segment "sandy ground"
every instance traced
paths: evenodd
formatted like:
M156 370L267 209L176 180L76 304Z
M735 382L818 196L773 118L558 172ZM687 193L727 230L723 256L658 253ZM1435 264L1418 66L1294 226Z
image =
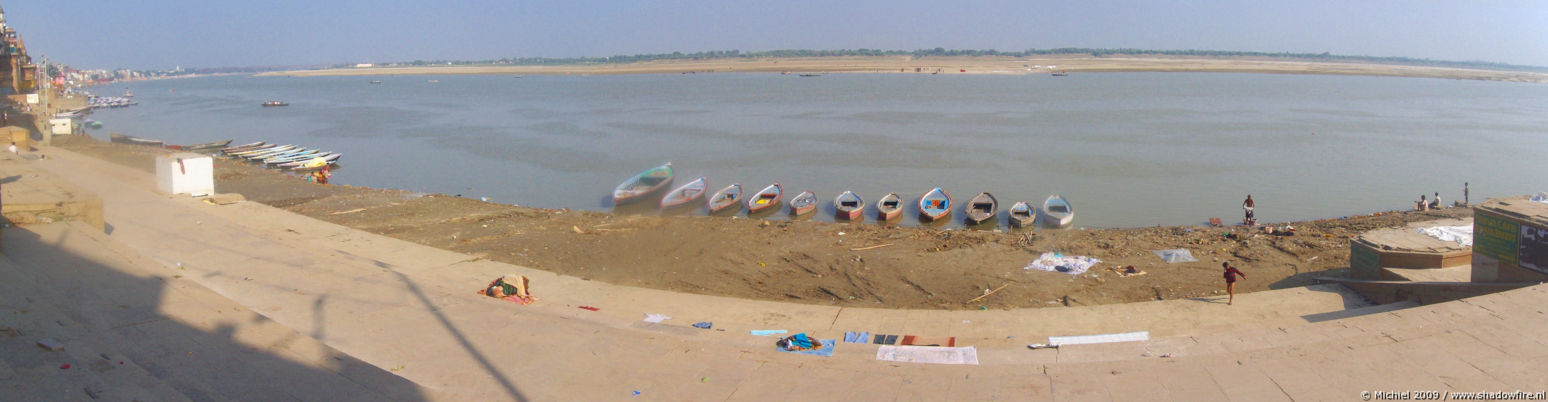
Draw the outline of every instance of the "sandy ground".
M1342 276L1347 271L1349 238L1371 229L1400 226L1409 222L1471 216L1469 207L1423 212L1412 211L1292 224L1299 230L1295 236L1274 236L1253 228L1167 227L1085 230L982 231L882 226L870 220L859 224L718 217L635 215L512 206L444 195L359 187L314 185L294 176L219 158L216 164L217 190L319 219L401 239L496 260L609 283L693 293L818 304L895 308L962 309L1087 305L1207 296L1222 293L1220 261L1230 261L1249 275L1237 290L1252 291L1307 285L1317 276ZM152 156L165 150L107 143L79 137L57 139L56 145L150 172ZM1084 276L1023 269L1040 254L1049 251L1096 257L1104 262ZM1172 248L1189 248L1199 262L1166 264L1151 251ZM1132 264L1148 274L1123 278L1107 269ZM1224 210L1220 217L1235 220L1239 210ZM973 299L1002 286L1002 290L969 304ZM347 167L336 174L349 175Z
M1074 73L1091 72L1232 72L1392 76L1548 83L1548 74L1529 72L1398 65L1308 61L1242 57L1195 57L1123 56L1101 57L1071 55L1067 56L1007 57L933 57L917 58L906 56L742 59L726 60L675 60L620 64L546 66L448 66L426 67L358 68L274 72L261 75L314 76L449 74L581 75L626 74L742 72L960 74L1043 74L1059 71Z

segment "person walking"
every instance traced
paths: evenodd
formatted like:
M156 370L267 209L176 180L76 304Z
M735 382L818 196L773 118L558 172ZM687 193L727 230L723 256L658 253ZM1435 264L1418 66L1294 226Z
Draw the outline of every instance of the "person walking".
M1226 289L1229 296L1228 301L1228 305L1232 305L1234 302L1234 284L1237 280L1236 276L1241 276L1242 279L1247 279L1245 274L1229 264L1229 262L1222 262L1222 266L1224 270L1223 276L1226 282Z
M1242 205L1244 212L1244 225L1255 225L1255 217L1254 213L1255 203L1250 193Z

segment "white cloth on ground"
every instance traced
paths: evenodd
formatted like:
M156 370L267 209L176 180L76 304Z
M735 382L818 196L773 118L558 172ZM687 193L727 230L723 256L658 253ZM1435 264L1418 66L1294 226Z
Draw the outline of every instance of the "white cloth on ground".
M1140 331L1136 332L1108 334L1076 336L1058 336L1049 338L1049 345L1060 346L1069 345L1126 342L1147 341L1149 337L1148 331Z
M1198 261L1191 253L1188 249L1181 249L1158 250L1152 251L1160 258L1169 263L1190 262L1194 262Z
M652 314L647 313L646 318L642 321L653 323L659 323L665 320L671 319L671 317L665 315L657 314Z
M1083 256L1065 256L1059 253L1053 252L1048 252L1043 254L1023 269L1030 270L1039 270L1053 272L1060 272L1074 275L1078 275L1084 273L1092 266L1101 262L1099 259ZM1060 267L1064 267L1061 271Z
M943 364L972 365L979 365L975 347L942 347L881 345L876 354L876 359L884 361Z
M1419 233L1445 241L1455 241L1460 245L1466 247L1471 247L1473 243L1473 226L1470 225L1466 226L1443 226L1427 227L1418 229Z

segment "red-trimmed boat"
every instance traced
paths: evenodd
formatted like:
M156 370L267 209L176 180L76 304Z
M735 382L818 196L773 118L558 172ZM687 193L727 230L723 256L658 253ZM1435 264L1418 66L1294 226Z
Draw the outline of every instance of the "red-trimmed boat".
M942 219L947 217L951 214L952 200L949 194L938 186L927 193L920 199L919 204L921 219L927 221L933 221Z
M817 199L814 193L810 191L804 191L796 196L789 202L791 215L803 215L814 212L818 204Z
M835 218L842 220L850 220L863 219L864 205L864 200L852 191L845 191L834 199L835 213Z
M706 177L700 177L696 179L672 190L661 200L661 210L669 209L691 203L702 198L706 192L708 183Z
M753 214L772 207L778 206L782 198L782 188L780 184L776 182L760 191L747 199L748 214Z

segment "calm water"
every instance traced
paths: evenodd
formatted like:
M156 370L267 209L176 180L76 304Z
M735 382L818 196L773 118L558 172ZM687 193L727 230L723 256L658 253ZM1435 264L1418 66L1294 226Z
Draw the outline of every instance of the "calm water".
M811 78L770 74L716 74L580 77L564 76L475 76L335 77L223 77L117 84L93 89L106 96L133 90L141 106L95 113L106 126L93 134L103 139L109 131L185 144L227 139L289 143L345 152L336 183L454 194L528 206L608 210L610 189L639 171L672 160L682 183L704 174L713 190L738 181L751 192L779 180L790 195L813 189L823 201L820 215L831 216L833 196L853 189L870 203L890 191L912 199L939 185L961 202L983 190L996 194L1004 209L1018 199L1040 203L1050 193L1064 194L1076 205L1076 226L1117 227L1203 223L1210 216L1239 221L1241 199L1253 193L1261 222L1331 217L1409 207L1418 196L1439 191L1447 203L1461 198L1462 182L1471 181L1472 199L1548 191L1548 85L1405 78L1194 73L1092 73L1067 76L955 76L832 74ZM260 108L265 100L288 100L290 108Z

